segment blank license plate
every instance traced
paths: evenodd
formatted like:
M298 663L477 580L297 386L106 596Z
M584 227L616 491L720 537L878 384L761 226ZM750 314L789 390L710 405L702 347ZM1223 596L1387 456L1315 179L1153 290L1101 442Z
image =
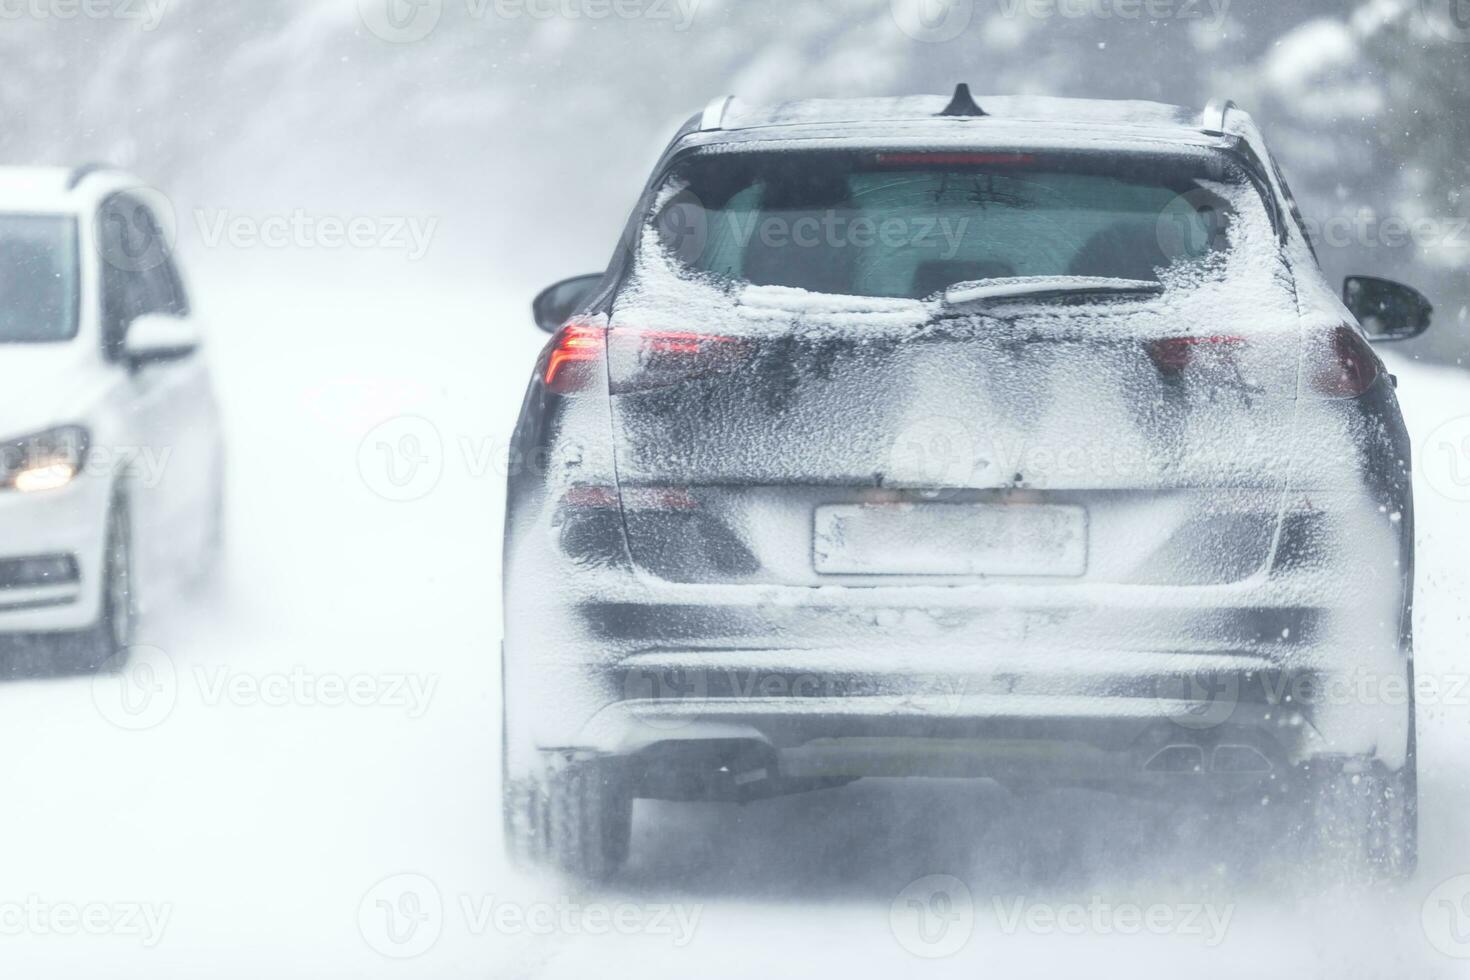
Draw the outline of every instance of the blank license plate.
M896 505L827 505L815 510L814 565L817 572L829 574L1080 576L1085 572L1087 560L1087 519L1085 509L1077 506L921 503Z

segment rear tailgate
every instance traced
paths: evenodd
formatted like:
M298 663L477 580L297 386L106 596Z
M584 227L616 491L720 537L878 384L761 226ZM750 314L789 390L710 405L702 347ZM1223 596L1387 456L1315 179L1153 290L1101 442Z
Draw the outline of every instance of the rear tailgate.
M911 305L912 322L864 300L847 309L811 309L811 295L750 288L717 330L677 328L660 313L627 304L614 315L609 344L612 415L623 514L632 558L643 570L671 581L816 585L1020 579L1067 585L1084 582L1205 584L1239 580L1263 566L1278 526L1298 385L1299 327L1284 296L1275 314L1202 328L1178 303L1144 300L1088 306L1034 304L966 312Z

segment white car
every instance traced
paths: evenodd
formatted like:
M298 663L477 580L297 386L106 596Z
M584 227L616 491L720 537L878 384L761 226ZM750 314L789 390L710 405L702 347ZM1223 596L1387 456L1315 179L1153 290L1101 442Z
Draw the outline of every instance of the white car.
M96 668L129 648L138 609L160 591L209 572L221 543L223 451L216 400L184 285L173 259L161 196L126 174L92 165L80 168L0 168L0 357L7 383L0 391L0 637L11 664L44 670Z

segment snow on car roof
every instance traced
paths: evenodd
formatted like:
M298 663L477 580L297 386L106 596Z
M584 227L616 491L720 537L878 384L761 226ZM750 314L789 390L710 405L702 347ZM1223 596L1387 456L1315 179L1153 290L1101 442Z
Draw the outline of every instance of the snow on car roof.
M137 185L137 180L119 171L98 169L72 187L74 168L49 166L0 167L0 212L47 213L76 214L85 212L104 196L116 190Z
M887 121L914 121L938 119L952 97L940 94L902 97L799 100L760 105L732 99L723 111L722 129L737 130L782 126ZM1146 101L1116 101L1037 96L979 96L974 97L990 118L1009 121L1061 122L1112 127L1199 129L1200 111L1178 106Z

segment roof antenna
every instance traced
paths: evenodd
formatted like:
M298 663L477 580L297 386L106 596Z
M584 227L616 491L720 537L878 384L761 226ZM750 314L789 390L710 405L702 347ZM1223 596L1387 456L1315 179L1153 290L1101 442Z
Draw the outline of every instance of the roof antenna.
M954 95L947 107L939 113L940 116L957 117L983 117L988 115L974 100L969 87L967 83L959 83L956 88Z

